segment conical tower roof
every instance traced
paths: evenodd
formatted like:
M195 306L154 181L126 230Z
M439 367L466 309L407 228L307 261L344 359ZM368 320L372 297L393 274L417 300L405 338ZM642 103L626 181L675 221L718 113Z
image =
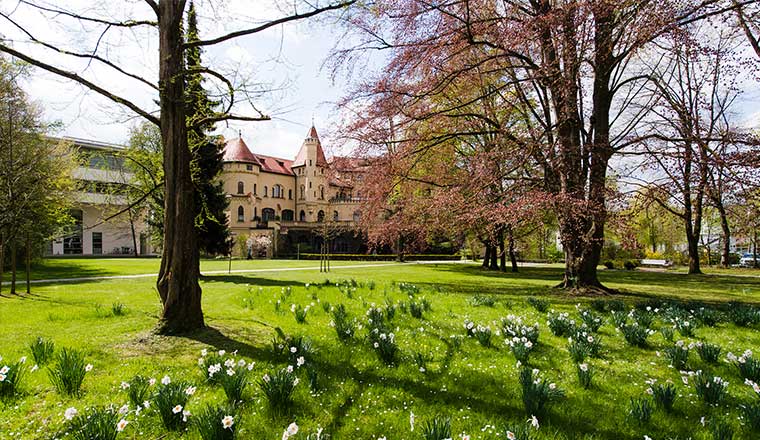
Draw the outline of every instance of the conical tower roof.
M240 137L226 141L224 150L223 161L228 162L239 162L252 163L261 166L260 162L248 147L241 137Z
M302 166L306 165L308 159L307 154L307 144L316 143L316 166L328 167L328 164L317 133L316 128L312 125L309 131L308 136L305 140L292 165L294 167Z

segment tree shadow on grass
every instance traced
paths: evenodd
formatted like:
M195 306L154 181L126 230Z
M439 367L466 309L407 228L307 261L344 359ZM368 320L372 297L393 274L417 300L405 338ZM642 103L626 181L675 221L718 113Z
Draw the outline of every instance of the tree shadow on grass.
M304 283L295 281L264 278L252 276L230 274L216 275L205 275L201 276L200 281L207 283L224 283L245 284L254 287L262 286L260 287L299 286L303 287Z

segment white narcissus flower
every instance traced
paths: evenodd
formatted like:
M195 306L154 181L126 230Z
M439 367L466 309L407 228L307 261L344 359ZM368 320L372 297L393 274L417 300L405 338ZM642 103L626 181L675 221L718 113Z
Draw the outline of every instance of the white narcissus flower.
M92 370L93 369L93 365L91 364L87 364L85 367L85 371L88 372Z
M126 389L130 388L130 384L127 382L122 381L120 387L122 390L126 390Z
M234 420L233 416L228 415L223 418L221 422L224 429L231 429L234 424Z
M208 351L206 350L208 349L203 349L201 350L201 354L203 357L207 356Z
M166 375L161 379L161 383L164 385L167 385L171 383L171 380L169 376L167 375Z
M292 365L288 365L287 367L287 371L288 373L292 373L294 369Z
M510 431L507 431L506 436L508 440L516 440L516 437L514 433Z
M194 386L188 386L190 387L186 388L185 393L190 396L194 394L195 393L197 388Z
M118 432L122 432L125 428L129 422L127 420L123 419L122 419L117 423L116 428L116 429Z
M298 433L299 429L298 425L294 422L287 427L286 433L287 432L289 436L292 436Z
M5 374L1 374L0 372L0 382L3 382L6 378L7 376Z
M268 383L270 380L270 376L267 374L265 374L262 379L263 379L264 382Z
M75 407L70 407L65 410L64 414L64 418L67 420L72 420L78 413L78 412Z
M118 413L123 415L129 412L129 405L124 404L118 411Z
M415 418L414 413L410 411L410 430L413 431L414 431L414 424Z
M32 372L37 371L39 367L38 366L36 363L30 370Z
M181 406L183 405L176 405L172 410L172 411L174 414L178 414L178 413L182 412L183 407Z
M528 418L528 422L536 429L539 429L539 422L536 416L534 415L533 414L529 420Z
M149 385L151 386L155 385L156 381L156 379L154 378L150 378L149 381Z

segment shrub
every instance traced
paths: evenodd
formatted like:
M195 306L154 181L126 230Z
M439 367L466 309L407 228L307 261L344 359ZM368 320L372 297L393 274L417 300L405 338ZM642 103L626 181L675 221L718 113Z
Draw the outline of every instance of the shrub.
M249 384L248 375L248 371L245 367L245 363L244 360L242 365L234 365L230 367L228 366L224 372L219 374L219 381L230 404L235 405L243 401L243 394L247 385Z
M690 346L685 345L684 341L678 340L675 345L665 348L665 352L666 356L670 361L673 367L678 370L683 370L685 369L688 358Z
M655 403L660 407L664 409L667 413L671 413L677 394L675 386L671 383L667 384L654 384L651 388L652 393Z
M469 301L471 305L476 306L482 306L493 307L496 301L493 297L476 294Z
M480 345L487 348L491 346L491 341L492 333L491 328L487 326L477 325L472 332L472 336L478 341Z
M56 357L56 363L47 370L51 381L59 393L71 396L77 396L80 394L81 386L87 372L92 366L85 364L85 357L83 352L74 349L66 348L62 348L58 353Z
M647 346L647 338L655 332L635 322L631 324L624 324L619 328L623 335L627 343L634 346L643 347Z
M748 427L752 430L756 432L760 432L760 401L756 401L746 405L742 405L742 413Z
M291 307L291 311L294 315L294 317L297 323L302 324L306 322L307 314L308 316L309 306L303 307L300 305L293 304Z
M652 405L650 400L646 398L641 398L637 399L631 398L630 409L630 416L640 424L644 424L648 423L651 418L652 412Z
M630 316L639 326L647 328L651 326L654 320L655 315L650 305L645 308L639 308L635 309L630 312Z
M515 338L505 340L505 343L510 346L512 352L516 360L522 363L527 363L530 353L534 346L532 342L526 338L513 337Z
M703 361L714 364L718 362L718 359L722 350L720 346L713 344L708 343L704 343L700 341L695 344L696 350Z
M564 396L563 391L556 387L555 383L550 383L539 375L539 371L523 367L520 372L519 380L522 390L522 397L525 413L530 416L534 415L539 416L543 414L548 405Z
M123 316L126 312L126 310L124 304L119 302L116 302L112 304L111 312L112 311L113 316Z
M549 301L535 297L529 297L527 300L528 304L532 306L536 310L541 313L547 313L549 306Z
M638 265L638 263L632 260L626 260L624 263L624 268L627 270L634 270Z
M743 379L748 379L754 382L760 382L760 359L755 359L751 350L746 350L741 356L737 357L729 352L727 355L727 359L735 364L738 369L740 374Z
M532 325L524 324L521 317L513 315L509 315L506 317L501 319L502 334L506 337L510 336L515 337L525 338L535 344L538 342L539 334L539 326L537 322Z
M604 262L604 266L608 269L614 269L614 262L610 260L608 260Z
M94 407L84 413L76 415L67 423L67 430L73 439L78 440L113 440L117 438L120 415L111 407Z
M409 304L409 312L411 316L417 319L422 319L424 311L424 306L420 303L415 302L417 301L410 301Z
M293 402L292 398L292 394L295 388L298 383L298 379L293 371L293 367L287 367L280 370L272 375L266 374L263 376L262 380L258 382L259 386L264 393L270 407L276 411L287 411Z
M450 418L448 417L435 416L432 421L428 421L422 428L422 435L425 440L444 440L453 438L451 434Z
M672 327L664 326L660 328L660 332L663 337L663 339L669 342L673 342L674 336L674 331Z
M14 397L18 394L24 377L26 372L25 364L24 360L20 360L10 365L4 365L0 370L0 400L7 400Z
M126 389L130 403L137 407L142 406L145 401L148 400L150 393L149 394L150 383L149 379L139 375L135 375L130 381L122 384L122 389Z
M612 320L616 328L620 328L622 325L626 324L629 316L629 315L626 311L613 310L611 313L612 317Z
M693 312L695 317L700 324L706 326L710 327L714 327L720 320L720 315L718 311L710 307L697 307Z
M575 323L574 320L569 319L569 313L560 313L558 314L548 313L547 325L555 336L559 336L562 337L570 335L573 331L575 327Z
M191 394L188 390L192 389L190 384L184 381L172 382L167 375L162 379L161 383L158 387L154 397L155 407L165 428L170 431L177 431L187 426L189 413L186 408L187 403Z
M728 319L737 326L746 327L756 324L760 322L760 312L756 308L742 303L733 302L728 304Z
M332 320L331 325L335 328L338 338L342 341L346 341L354 337L355 327L354 323L350 318L343 304L340 304L334 308L332 312Z
M588 328L592 332L597 332L599 328L603 325L604 321L602 318L591 310L579 307L581 306L577 304L576 308L580 315L582 321Z
M201 439L206 440L231 440L236 438L237 430L236 424L239 424L239 414L235 406L217 406L207 405L195 416L193 424L199 432Z
M50 340L41 337L37 337L29 346L32 356L36 364L40 366L46 365L52 357L54 353L54 342Z
M576 365L577 375L579 383L584 389L589 389L591 386L594 373L591 366L585 363L581 363Z
M732 426L724 420L719 420L711 424L711 432L713 440L732 440L734 436L734 430Z
M725 397L727 393L728 382L717 376L710 376L704 373L700 370L694 374L694 385L697 396L705 403L712 405L719 404Z
M388 366L396 365L399 349L395 339L394 333L379 333L376 338L371 338L372 346L380 359Z

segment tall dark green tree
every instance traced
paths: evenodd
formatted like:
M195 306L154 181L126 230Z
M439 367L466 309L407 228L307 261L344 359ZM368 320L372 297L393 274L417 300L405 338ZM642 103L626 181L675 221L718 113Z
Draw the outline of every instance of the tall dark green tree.
M200 46L193 46L185 48L185 67L187 71L185 78L186 110L187 126L192 127L188 131L188 145L191 151L191 168L192 178L195 189L195 227L201 252L216 255L224 255L229 253L231 246L230 233L225 212L228 207L228 201L221 181L218 177L222 170L223 146L221 138L209 135L214 131L214 122L201 123L204 118L214 115L219 102L212 100L203 85L202 66L202 50ZM187 14L187 27L185 37L187 42L199 41L197 18L194 3L190 2Z

